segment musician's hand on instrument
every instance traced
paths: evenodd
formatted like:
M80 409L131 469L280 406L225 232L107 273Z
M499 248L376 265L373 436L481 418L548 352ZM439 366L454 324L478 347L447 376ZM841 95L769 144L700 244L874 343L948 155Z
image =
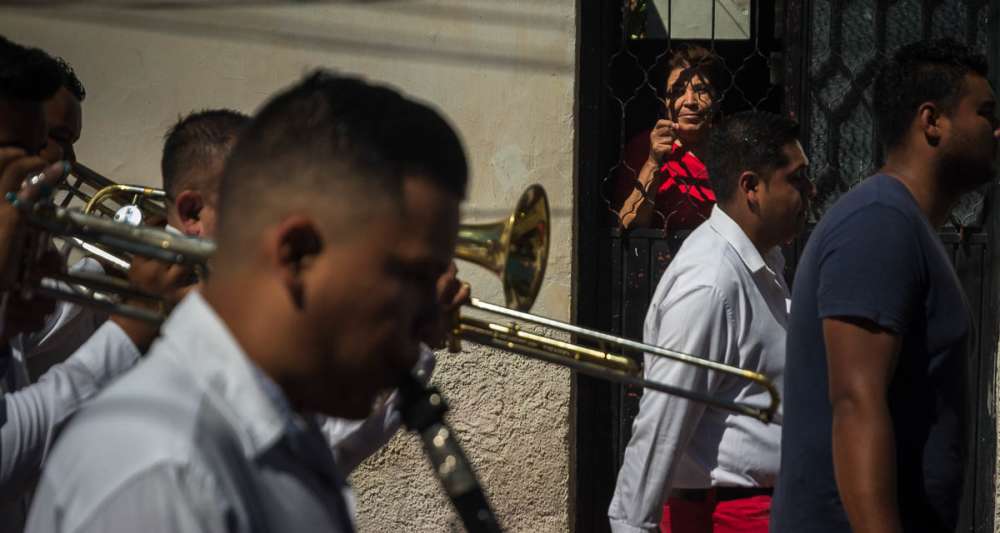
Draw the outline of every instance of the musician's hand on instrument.
M40 330L45 326L47 318L54 313L58 304L55 300L36 294L26 299L21 292L15 291L9 296L6 313L3 318L4 322L2 341L6 342L15 336L22 333L32 333ZM35 276L42 278L65 272L66 268L64 259L56 249L52 248L45 251L34 266L32 271Z
M677 126L675 122L665 119L658 120L650 134L650 147L649 160L657 164L658 166L662 164L666 157L671 154L675 146L680 146L681 142L677 136Z
M170 263L139 256L135 256L132 261L128 276L130 284L138 289L158 297L167 308L171 308L181 300L192 288L193 267Z
M150 310L165 314L190 291L193 286L191 282L193 270L191 267L169 263L139 256L135 256L132 260L128 274L128 280L134 288L157 298L155 301L143 298L133 298L126 302L128 305L146 308ZM159 333L159 327L144 321L116 314L110 319L119 325L140 351L145 352Z
M448 270L440 276L437 282L437 299L440 307L443 314L449 315L463 305L469 302L471 291L469 284L464 282L457 278L458 269L456 264L453 260Z
M61 162L46 166L46 161L39 157L27 155L24 150L17 148L1 148L0 153L0 220L0 290L8 289L13 285L18 274L19 261L22 256L26 242L23 225L23 214L21 208L49 195L68 172L68 166Z
M439 278L436 285L437 303L437 309L434 317L426 322L421 331L422 335L421 341L433 348L443 348L450 332L455 314L460 307L469 301L471 292L469 284L463 282L457 278L457 266L453 260L450 266Z

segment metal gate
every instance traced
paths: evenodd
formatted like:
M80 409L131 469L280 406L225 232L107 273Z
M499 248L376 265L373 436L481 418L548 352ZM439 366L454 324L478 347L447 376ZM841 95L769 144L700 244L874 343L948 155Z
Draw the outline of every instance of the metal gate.
M625 155L630 141L654 123L670 52L691 42L701 45L721 57L728 76L719 90L722 114L750 108L786 113L798 119L819 197L812 217L815 221L838 196L876 169L881 156L872 118L872 83L880 56L921 37L953 36L989 54L994 81L1000 69L1000 0L784 0L699 0L696 5L684 0L578 1L578 77L576 273L574 292L574 320L583 325L640 339L646 308L657 281L689 231L670 228L621 230L615 208L615 182L637 171ZM991 237L1000 223L992 204L995 191L988 187L967 196L953 214L953 221L942 233L975 314L978 343L975 364L970 366L971 404L977 413L969 433L975 449L968 471L960 531L993 532L996 448L994 379L997 338L997 299L993 292L996 247ZM574 376L572 417L574 437L571 477L574 531L607 531L606 513L641 392L581 376ZM798 254L808 237L804 236L786 250L788 280L792 280Z

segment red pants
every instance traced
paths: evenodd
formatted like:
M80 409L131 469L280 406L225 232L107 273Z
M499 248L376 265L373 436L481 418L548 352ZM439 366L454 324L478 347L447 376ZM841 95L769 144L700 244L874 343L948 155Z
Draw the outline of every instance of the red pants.
M721 501L716 500L714 491L709 491L708 496L702 501L695 501L671 497L664 506L663 515L660 527L661 533L768 533L771 496L760 495L737 499Z

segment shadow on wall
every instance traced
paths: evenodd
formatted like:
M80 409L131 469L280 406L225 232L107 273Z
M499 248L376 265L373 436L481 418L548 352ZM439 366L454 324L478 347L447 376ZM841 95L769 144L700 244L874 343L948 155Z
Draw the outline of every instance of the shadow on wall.
M500 9L489 3L427 2L397 2L389 4L381 0L362 2L287 2L282 7L272 1L253 10L232 10L205 2L187 2L181 7L169 2L142 2L138 5L70 6L59 8L17 9L24 15L46 19L198 38L224 39L249 44L287 47L304 50L360 54L409 61L543 72L559 75L571 73L574 66L565 60L566 55L558 40L572 29L573 19L549 11L541 1L532 12ZM392 20L413 23L389 28L385 23L385 12L393 13ZM336 17L338 11L350 16ZM338 24L338 19L352 22Z

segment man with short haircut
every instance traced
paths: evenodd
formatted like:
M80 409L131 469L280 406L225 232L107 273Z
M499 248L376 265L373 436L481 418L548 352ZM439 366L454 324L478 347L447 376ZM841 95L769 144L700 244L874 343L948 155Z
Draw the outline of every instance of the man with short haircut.
M35 378L53 365L63 361L78 349L108 318L107 313L73 303L62 301L56 303L56 311L46 317L42 327L12 340L13 356L27 365L30 375ZM61 84L58 90L44 102L44 112L48 135L47 145L42 151L42 157L53 163L61 158L71 163L76 162L75 145L82 133L82 103L86 96L86 90L70 65L63 58L53 57L61 72ZM105 274L105 268L94 257L84 257L71 266L69 271L74 274Z
M718 200L708 220L687 238L659 281L646 316L644 342L766 375L780 390L784 369L788 289L783 276L784 260L779 246L793 239L803 228L813 187L807 177L807 160L797 139L797 124L785 118L765 112L745 112L729 117L709 134L708 175ZM674 532L767 532L771 492L779 465L780 411L772 424L704 404L647 390L643 395L608 514L613 532L653 532L662 529ZM764 408L771 403L767 391L748 381L653 355L645 355L644 377L726 401Z
M212 239L215 235L219 185L222 177L225 162L239 135L251 119L240 112L226 109L210 109L192 113L180 119L166 134L161 164L163 187L168 196L167 219L169 226L187 235ZM363 421L324 417L320 428L333 449L338 465L345 476L350 474L356 466L387 443L401 427L401 421L398 409L399 395L394 392L378 404L373 413ZM439 294L444 314L468 298L468 288L456 280L457 271L453 265L439 281ZM425 382L430 378L435 362L433 352L423 344L416 374Z
M227 109L211 109L190 113L172 126L165 136L161 164L162 185L167 194L167 224L186 235L211 238L214 234L217 215L218 191L226 160L239 135L249 122L251 118L240 112Z
M0 389L4 393L0 409L0 532L21 531L27 513L28 493L57 430L76 408L120 372L132 365L139 358L139 350L120 325L112 322L106 324L67 361L50 369L37 383L30 384L23 360L12 357L9 339L37 328L47 309L36 307L40 300L22 302L9 291L4 300L7 304L0 358ZM38 198L42 184L51 190L65 174L64 162L50 166L39 184L22 186L27 177L45 169L47 162L41 156L47 145L47 132L43 105L60 87L62 76L58 63L42 51L23 47L0 37L0 195L16 194L17 203ZM3 268L1 289L10 291L17 267L25 252L23 236L26 228L21 214L9 197L0 202L0 264ZM61 157L59 147L55 147L55 160Z
M72 163L76 163L76 157L74 145L79 140L82 130L82 104L86 96L86 89L72 68L64 59L55 57L60 67L63 75L61 87L44 104L45 116L48 128L48 136L50 145L59 147L62 151L62 158Z
M952 532L956 528L967 447L965 427L967 394L963 384L971 320L968 306L946 252L936 232L961 194L989 181L995 174L994 162L999 132L994 93L987 79L987 59L951 39L914 43L900 49L879 70L874 101L880 135L887 154L883 168L837 200L817 225L798 264L790 316L784 401L785 409L782 463L775 504L773 531L795 533L824 532Z
M451 262L457 232L459 203L464 196L467 176L465 155L457 135L435 111L386 88L320 71L276 95L253 119L232 152L221 184L212 275L176 308L149 357L80 412L67 429L48 462L30 518L29 531L59 532L176 531L351 531L353 527L341 494L343 479L312 414L358 419L368 416L378 394L397 386L417 361L418 339L436 312L435 283Z

